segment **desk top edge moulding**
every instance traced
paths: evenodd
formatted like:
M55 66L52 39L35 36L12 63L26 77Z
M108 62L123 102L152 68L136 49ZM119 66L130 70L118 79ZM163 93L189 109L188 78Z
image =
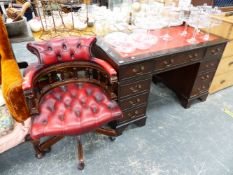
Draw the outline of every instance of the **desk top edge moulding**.
M184 26L178 26L172 28L172 35L177 37L172 41L167 42L160 39L159 38L156 44L155 44L150 48L141 50L136 48L133 52L127 53L122 52L116 49L116 47L112 45L106 39L106 37L98 37L96 45L93 49L97 47L101 48L109 57L111 57L115 64L120 65L125 65L134 62L139 62L147 61L147 60L161 57L172 54L175 54L180 52L184 52L188 50L193 50L208 46L212 46L218 44L223 44L227 42L227 39L225 39L216 35L212 34L210 36L209 40L207 41L202 40L201 38L204 34L204 32L201 32L197 37L199 42L195 44L191 44L186 41L186 39L191 37L193 30L192 26L188 28L188 33L189 33L186 37L182 37L178 35L184 28ZM166 29L159 29L151 32L151 36L152 35L156 37L161 35L165 33Z

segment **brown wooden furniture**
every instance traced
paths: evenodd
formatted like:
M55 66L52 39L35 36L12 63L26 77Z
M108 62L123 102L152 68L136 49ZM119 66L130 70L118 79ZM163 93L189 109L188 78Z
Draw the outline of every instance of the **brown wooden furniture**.
M195 6L206 4L209 5L213 5L213 0L192 0L191 3Z
M219 8L222 10L220 11L226 12L233 11L233 6L225 6L227 7L223 7Z
M166 46L170 43L165 43L160 40L157 44L157 51L147 53L140 55L128 57L123 57L101 38L98 41L92 50L93 54L106 60L113 65L113 66L118 72L118 102L123 111L124 117L122 120L111 124L120 134L131 122L141 126L145 125L146 119L146 112L148 97L150 90L150 85L153 76L153 82L162 81L170 88L175 91L180 100L182 105L186 108L188 108L194 100L199 99L204 102L208 95L208 90L223 52L226 44L226 40L216 37L214 40L193 45L187 45L184 39L180 38L174 41L177 45L184 41L184 46L170 48L169 50ZM174 28L174 32L171 32L174 37L179 37L178 32L182 31L183 29ZM161 35L161 30L157 32ZM164 49L159 50L160 47Z

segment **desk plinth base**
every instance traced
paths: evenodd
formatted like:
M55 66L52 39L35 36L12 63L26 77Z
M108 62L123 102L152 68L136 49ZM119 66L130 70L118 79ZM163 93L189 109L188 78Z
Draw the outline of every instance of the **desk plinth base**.
M147 117L145 116L138 118L134 120L132 120L128 122L119 124L120 123L114 122L110 123L110 126L117 131L118 135L122 135L122 134L127 127L131 124L134 124L138 127L142 127L146 125L146 121Z
M187 99L187 98L182 97L177 94L178 97L182 106L186 109L190 108L192 106L190 105L194 103L194 101L199 100L202 102L206 101L207 98L209 94L208 93L204 93L206 94L203 94L197 97Z

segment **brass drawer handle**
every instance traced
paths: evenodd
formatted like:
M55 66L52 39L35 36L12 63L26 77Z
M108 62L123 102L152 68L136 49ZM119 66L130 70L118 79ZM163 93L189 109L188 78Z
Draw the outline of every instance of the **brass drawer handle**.
M196 89L199 91L205 90L207 88L205 86L201 86L203 87Z
M135 103L133 101L129 101L129 102L131 105L135 105Z
M166 67L170 67L174 61L172 58L170 61L166 61L166 60L162 63L164 63Z
M143 66L139 66L141 67L137 69L138 68L134 68L131 70L135 73L143 73L140 71L144 71L145 69L146 68L142 65Z
M206 86L204 85L200 86L202 87L197 88L198 91L205 90L206 88Z
M138 97L135 102L133 101L129 101L129 103L133 106L140 102L141 101Z
M137 91L139 90L134 87L130 87L130 90L134 93L139 92Z
M134 93L138 92L142 87L142 86L143 85L140 84L136 85L132 87L130 87L130 90Z
M191 59L198 57L198 53L193 53L195 54L190 54L188 57Z
M214 49L212 49L211 52L212 54L216 54L216 50Z
M164 60L166 61L163 61L164 64L168 64L168 61Z
M189 60L194 61L196 61L200 59L198 58L194 59L196 58L194 58Z
M208 75L204 76L201 76L201 80L207 80L211 77Z
M128 117L131 118L133 114L132 113L128 113Z
M220 53L221 49L219 48L215 49L212 49L211 52L213 55L217 55L219 51Z
M165 60L165 61L162 62L166 65L169 65L169 62Z
M196 52L193 56L191 53L188 57L189 57L191 61L195 61L199 60L198 55Z
M135 73L137 73L139 71L135 68L134 68L131 70Z
M207 67L205 68L214 67L215 65L215 63L212 63L204 65Z
M191 59L193 59L193 55L192 56L191 54L187 56Z
M226 80L223 80L219 83L222 84L226 82Z
M233 65L233 61L228 64L230 66L232 66Z
M135 111L131 113L131 112L128 113L128 117L131 118L137 117L135 116L139 114L138 110L135 110Z

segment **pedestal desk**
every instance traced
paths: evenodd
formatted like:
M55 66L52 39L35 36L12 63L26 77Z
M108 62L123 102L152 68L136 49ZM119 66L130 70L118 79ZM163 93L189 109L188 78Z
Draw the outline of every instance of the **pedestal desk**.
M92 54L109 62L118 72L118 77L119 83L115 90L117 91L118 97L118 102L123 110L124 118L120 121L110 124L121 134L130 123L134 123L139 126L145 125L146 119L146 110L151 81L156 82L161 81L176 93L182 105L186 108L190 107L192 101L198 99L202 101L205 101L208 95L208 91L213 78L224 50L227 40L214 36L210 37L209 41L205 41L201 39L202 35L201 34L197 36L198 40L198 44L189 44L186 40L191 37L193 28L188 28L189 34L185 38L180 36L179 33L183 30L183 26L173 27L170 32L174 39L174 40L165 42L158 37L165 33L167 29L156 30L151 32L151 33L159 38L158 42L156 45L148 50L137 50L131 54L124 54L117 51L114 47L110 45L102 38L98 38L97 42L93 47Z

